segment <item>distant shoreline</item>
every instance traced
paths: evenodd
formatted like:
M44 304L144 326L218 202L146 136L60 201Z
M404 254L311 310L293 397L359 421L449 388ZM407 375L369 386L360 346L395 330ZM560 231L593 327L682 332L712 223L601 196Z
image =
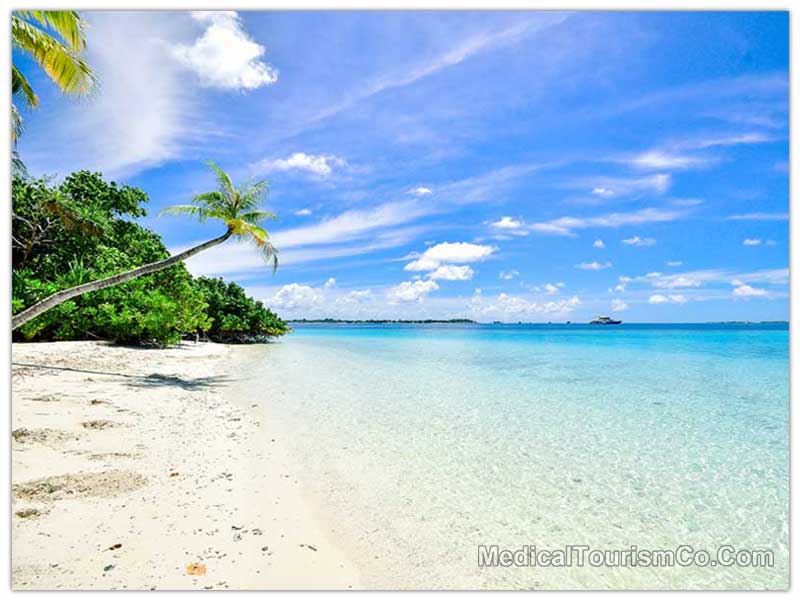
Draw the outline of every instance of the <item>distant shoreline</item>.
M575 322L571 321L559 322L528 322L524 321L508 322L495 321L491 322L481 322L468 319L447 319L443 320L435 319L408 320L404 319L368 319L364 320L352 319L288 319L286 323L297 324L459 324L482 325L536 325L541 326L564 325L590 325L590 322ZM693 322L625 322L621 325L747 325L789 325L789 320L766 320L762 321L715 321ZM609 327L602 325L596 325L600 327Z

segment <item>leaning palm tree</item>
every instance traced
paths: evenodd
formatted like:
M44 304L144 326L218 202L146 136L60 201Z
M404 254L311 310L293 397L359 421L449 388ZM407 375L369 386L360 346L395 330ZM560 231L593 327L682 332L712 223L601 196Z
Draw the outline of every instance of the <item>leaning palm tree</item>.
M264 220L277 218L274 214L257 208L267 189L267 181L247 182L238 189L234 186L229 176L212 161L207 164L214 171L219 186L219 190L199 194L194 197L191 204L174 206L164 209L160 214L177 214L194 216L201 222L211 219L222 221L227 230L221 235L162 260L102 279L85 283L58 292L12 316L12 329L16 329L37 316L66 301L82 294L107 288L153 272L159 271L224 242L231 237L239 238L253 243L266 262L272 262L273 273L278 267L277 249L271 244L268 234L260 225Z
M21 10L13 12L11 16L12 42L14 48L29 55L42 68L57 87L63 92L69 94L83 95L93 90L97 82L95 75L88 64L80 55L86 48L85 29L85 22L76 11ZM15 144L22 130L23 121L16 101L30 108L37 108L38 98L29 82L17 65L12 63L12 122L11 137Z

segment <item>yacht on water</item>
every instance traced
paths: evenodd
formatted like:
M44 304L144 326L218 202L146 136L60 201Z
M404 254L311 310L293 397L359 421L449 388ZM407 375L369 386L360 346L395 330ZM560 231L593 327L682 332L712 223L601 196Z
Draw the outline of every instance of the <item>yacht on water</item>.
M596 319L590 321L590 324L601 325L617 325L622 323L622 321L613 319L611 317L603 315L598 315Z

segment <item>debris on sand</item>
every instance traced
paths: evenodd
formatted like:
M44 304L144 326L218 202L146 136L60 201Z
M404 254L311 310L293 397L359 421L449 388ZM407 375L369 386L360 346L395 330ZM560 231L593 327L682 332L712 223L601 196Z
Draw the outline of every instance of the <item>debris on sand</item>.
M39 509L33 508L27 508L16 511L14 514L18 517L24 519L31 518L35 518L43 515L45 513Z
M12 490L13 495L16 499L36 501L55 501L67 498L92 497L109 497L121 495L142 487L147 484L147 479L140 474L128 471L113 470L96 473L78 473L44 478L13 485Z
M121 424L116 422L102 419L97 420L93 420L82 422L81 424L85 429L100 430L122 426Z
M198 576L201 575L205 575L207 571L206 565L202 563L191 563L186 566L186 571L188 575Z
M94 453L89 455L87 459L96 461L99 460L113 459L117 458L122 459L136 459L141 457L141 455L137 453L117 452L107 452L103 453Z
M24 427L12 430L12 435L13 441L17 444L40 444L54 446L59 445L66 441L79 439L77 434L62 430L44 428L40 429L30 429Z
M31 401L40 402L56 402L61 401L59 397L55 395L44 395L31 398Z

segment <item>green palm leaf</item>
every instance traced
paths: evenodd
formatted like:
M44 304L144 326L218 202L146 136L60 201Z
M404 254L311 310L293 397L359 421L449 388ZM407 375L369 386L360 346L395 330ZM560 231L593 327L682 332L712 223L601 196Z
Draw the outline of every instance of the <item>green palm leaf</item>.
M96 79L93 72L84 59L79 56L77 52L66 46L44 31L16 16L12 16L12 38L15 46L31 55L45 71L53 82L65 93L78 94L85 94L91 91L96 86Z
M227 227L227 234L253 243L263 258L273 264L273 273L278 267L278 250L271 244L268 232L258 225L266 220L277 220L276 214L257 207L268 187L267 181L247 182L239 188L235 188L228 174L210 160L207 164L215 174L219 187L218 191L200 193L193 197L192 204L171 206L162 210L159 214L190 215L202 222L208 219L220 219Z
M59 34L73 50L78 52L84 50L86 45L84 31L85 27L85 23L77 11L54 11L32 10L23 10L15 12L21 18L36 21L46 28L50 28Z

